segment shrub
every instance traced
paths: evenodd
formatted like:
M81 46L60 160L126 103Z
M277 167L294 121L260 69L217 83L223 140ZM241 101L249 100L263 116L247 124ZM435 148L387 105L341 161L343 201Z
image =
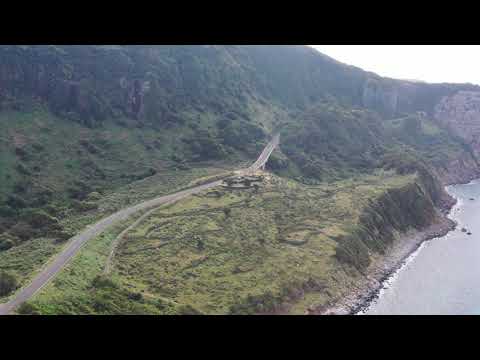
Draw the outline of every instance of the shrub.
M131 175L123 174L119 177L123 178L127 178L132 181L139 181L152 176L156 174L157 172L157 170L153 168L149 167L151 168L147 168L145 171L135 174Z
M24 148L20 147L16 147L15 150L15 154L21 158L22 159L24 159L28 157L28 153L27 152Z
M17 288L18 284L16 277L12 274L3 271L1 272L0 273L0 296L7 296Z
M155 175L157 172L157 170L151 167L149 168L141 175L143 179L144 178L149 177Z
M53 196L53 191L49 189L43 189L37 193L34 202L40 204L39 206L42 206L49 202Z
M183 156L176 153L171 156L171 160L177 163L182 163L186 161L184 157L183 159Z
M98 209L98 204L94 203L95 202L81 201L74 201L73 204L74 208L78 211L82 211L81 212L85 211L89 211Z
M22 181L20 182L15 184L13 188L13 192L16 193L25 193L27 190L31 185L31 183L27 181Z
M58 224L58 219L51 216L44 211L39 209L27 209L23 211L21 216L22 220L26 222L32 226L36 228L41 228Z
M32 147L36 152L40 152L44 150L45 149L43 145L38 143L34 143L33 142Z
M265 138L265 134L263 130L257 126L243 121L233 121L228 122L222 121L219 125L221 132L221 136L225 145L241 150L244 150L247 144L252 144L262 140Z
M48 204L43 207L43 210L49 214L49 215L57 217L62 216L62 209L59 207L53 204Z
M96 146L90 142L86 140L80 140L79 142L89 153L94 154L100 154L101 152L101 150Z
M62 230L58 231L55 231L50 235L56 238L55 242L57 243L61 243L66 241L74 236L75 234L68 231Z
M87 200L88 201L97 201L101 199L101 194L97 192L93 192L89 194L88 193Z
M231 213L231 208L224 208L223 211L226 217L230 217Z
M107 288L116 288L117 286L113 281L113 280L108 277L104 275L98 275L93 279L92 284L93 287L98 289Z
M180 305L177 309L177 313L180 315L202 315L202 312L201 312L192 306L187 304L185 305Z
M416 137L421 133L422 129L422 125L420 119L417 119L419 118L414 116L410 116L404 120L403 127L404 131L410 136L412 137Z
M23 241L25 241L33 238L37 236L38 234L39 233L28 224L24 222L19 222L16 224L9 230L11 234L17 237Z
M142 301L143 299L143 295L140 293L129 293L128 296L129 299L135 301Z
M15 209L21 209L25 207L26 207L26 201L21 197L17 195L12 194L10 195L9 195L6 201L6 204L12 208Z
M24 175L30 175L31 173L25 165L21 163L18 163L16 166L17 171L21 174Z
M277 171L285 169L288 167L288 161L289 160L278 157L276 154L273 153L269 159L268 164L267 162L267 167L274 171Z
M67 189L71 197L77 199L81 200L85 199L90 192L92 192L92 190L91 186L87 184L83 181L78 180L74 182L73 186Z
M344 236L340 236L337 240L337 244L335 256L338 261L352 266L361 272L365 270L369 266L370 262L370 258L367 247L361 239L359 233L354 233Z
M15 243L14 239L10 236L5 234L1 234L3 235L0 235L0 251L5 251L15 246Z
M273 311L281 304L281 299L274 296L271 291L267 290L264 294L254 295L249 295L238 303L231 306L229 310L230 314L235 315L247 315L261 313L265 313Z
M4 251L8 250L14 246L15 245L13 241L9 239L2 239L4 240L0 240L0 251Z
M11 206L5 205L4 206L0 206L0 217L12 217L16 215L16 214L15 210L10 207Z
M32 304L27 302L25 302L21 304L17 310L17 313L21 315L40 315L40 313L38 309Z
M204 160L220 159L224 158L227 154L222 144L219 140L215 138L209 133L205 131L202 131L198 133L196 138L190 143L191 151L199 157L199 159Z

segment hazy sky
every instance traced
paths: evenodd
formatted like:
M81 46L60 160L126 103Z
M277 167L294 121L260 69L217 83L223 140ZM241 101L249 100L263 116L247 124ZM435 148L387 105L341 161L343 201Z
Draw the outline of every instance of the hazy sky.
M471 83L480 85L480 46L476 45L311 45L323 53L341 62L359 67L365 70L374 72L380 75L400 79L421 80L431 82Z

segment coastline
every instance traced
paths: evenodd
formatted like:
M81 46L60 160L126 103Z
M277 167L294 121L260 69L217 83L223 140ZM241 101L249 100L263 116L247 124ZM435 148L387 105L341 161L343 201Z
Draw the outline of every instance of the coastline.
M439 209L435 220L431 225L421 231L413 230L400 236L386 254L375 259L369 267L364 278L359 282L358 286L354 289L346 296L330 306L319 308L313 308L309 309L308 314L313 315L356 315L367 309L375 299L377 299L386 284L416 253L426 242L446 235L457 227L457 222L452 219L452 216L457 209L462 206L462 202L455 198L448 192L447 188L452 185L469 184L477 179L463 179L455 184L451 183L444 184L446 194L447 194L451 201L445 201Z

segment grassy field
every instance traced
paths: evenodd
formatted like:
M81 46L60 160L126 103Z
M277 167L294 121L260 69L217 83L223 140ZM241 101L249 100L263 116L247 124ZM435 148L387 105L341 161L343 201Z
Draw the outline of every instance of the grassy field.
M145 171L151 168L158 172L171 172L185 170L190 164L179 164L177 158L185 158L187 150L182 144L180 134L191 134L186 129L178 130L163 130L139 127L130 121L129 125L118 125L121 120L107 122L100 128L87 128L74 122L56 117L39 107L37 110L29 112L0 112L0 121L2 128L0 139L0 197L13 190L13 186L23 178L28 178L35 185L46 187L62 194L76 181L81 180L87 182L90 187L104 189L108 183L108 188L112 189L149 176L143 176Z
M478 165L471 146L427 118L441 98L471 86L412 84L406 85L333 62L306 48L269 46L105 46L0 46L0 84L0 279L4 284L0 301L31 279L65 244L67 240L87 226L124 207L218 178L255 160L273 133L281 131L281 145L269 160L267 169L275 174L258 188L242 191L218 189L160 209L128 233L114 260L114 271L107 277L101 273L113 240L134 218L91 241L64 271L22 312L107 314L114 313L153 313L158 314L304 312L309 303L328 304L353 285L368 265L372 252L382 253L399 230L428 223L441 199L441 185L435 175L446 179L461 178ZM402 101L390 110L388 89L397 88ZM372 100L367 91L372 85L375 89Z
M198 168L164 175L158 174L148 179L121 187L114 193L107 193L93 203L99 205L92 210L76 213L71 209L60 221L61 225L71 233L75 234L91 224L127 206L133 205L146 200L192 186L203 179L205 181L226 172L224 169L212 168ZM43 237L30 240L5 251L0 252L0 269L14 273L18 278L20 286L26 283L34 276L50 257L61 251L65 243L53 238Z
M139 129L125 129L114 124L98 129L89 129L68 121L55 118L49 113L39 109L30 113L1 112L0 119L4 130L0 138L0 204L5 207L5 197L13 195L25 200L24 209L39 208L55 217L64 232L73 235L90 224L124 207L206 181L228 172L238 165L231 163L199 163L195 166L178 166L171 159L171 143L163 142L164 146L154 147L160 140L169 136ZM15 246L7 250L0 251L0 271L7 271L15 275L20 286L26 283L52 255L57 254L66 242L50 234L32 231L27 240L15 239ZM21 216L23 209L19 208L17 215L11 219L0 216L0 234L18 222L23 225ZM86 188L84 198L77 200L69 197L69 190L75 187L76 181ZM50 195L46 202L38 202L39 196L47 188ZM136 176L150 167L156 170L146 176ZM85 144L98 144L94 148L86 149ZM19 165L25 173L18 171ZM18 191L19 184L25 184Z
M363 207L389 190L402 187L414 181L414 175L400 176L387 172L376 172L376 174L319 186L306 186L292 181L269 175L258 189L234 190L218 188L159 209L127 234L114 259L113 273L107 277L101 275L112 241L128 224L122 224L89 243L63 272L35 298L31 304L37 313L99 314L124 313L175 314L206 313L210 314L279 312L302 313L312 304L324 305L344 294L362 274L354 267L339 262L335 255L338 237L348 233L356 226Z
M360 215L365 207L392 189L398 189L414 182L414 175L404 176L372 168L364 172L352 171L345 175L316 181L309 185L272 175L260 188L241 191L219 189L183 200L172 206L160 209L128 234L114 261L114 271L109 277L101 276L113 238L129 224L122 224L87 244L80 254L32 303L39 313L83 313L87 314L132 313L176 314L189 313L245 313L280 312L303 313L310 304L325 305L339 297L362 276L358 266L339 261L338 250L341 239L357 234ZM107 121L101 128L86 128L39 109L30 113L3 112L0 119L5 123L5 131L0 140L0 200L12 193L26 200L25 206L43 209L56 218L62 230L72 235L98 220L126 206L218 178L251 161L247 157L235 156L224 162L185 161L189 153L171 130L165 132ZM63 248L65 241L45 233L30 236L28 241L17 241L14 247L0 252L0 270L14 274L21 286L31 279L48 260ZM415 139L416 150L431 154L431 149L439 149L431 156L443 158L457 150L458 145L440 141L445 136L431 122L423 121ZM415 121L396 119L385 125L391 136L407 142L409 129L418 125ZM347 257L358 257L367 250L360 240L354 240ZM51 191L47 202L33 202L45 188ZM212 120L206 115L199 120L205 129ZM376 250L383 248L382 239L376 239ZM0 224L10 233L13 226ZM194 136L192 129L181 133ZM287 170L295 170L295 162ZM18 218L22 226L21 209ZM342 171L341 163L335 171Z

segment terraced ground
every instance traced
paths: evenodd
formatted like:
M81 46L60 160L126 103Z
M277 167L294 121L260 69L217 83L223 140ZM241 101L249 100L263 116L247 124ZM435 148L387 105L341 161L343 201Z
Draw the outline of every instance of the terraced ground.
M124 208L110 215L95 223L91 224L84 230L73 237L68 242L62 252L48 262L44 267L33 279L30 284L24 287L17 293L5 304L0 304L0 315L8 314L30 299L60 272L77 253L86 242L99 235L114 224L125 221L130 217L140 212L148 211L134 223L132 227L151 212L154 208L164 204L169 204L198 193L208 189L214 188L220 185L222 180L217 179L231 175L228 173L211 177L207 180L203 180L203 183L196 180L194 185L184 190L167 195L155 198L129 207ZM265 165L274 149L278 145L279 135L276 135L267 145L253 165L248 168L248 171L254 171ZM110 266L111 262L110 258L115 254L117 243L114 241L106 266L107 270Z
M166 194L194 186L205 181L210 181L219 175L228 173L228 169L211 166L195 168L173 172L171 171L159 173L145 179L137 181L105 191L101 196L88 202L93 206L81 212L64 206L61 199L57 202L58 206L65 207L58 219L61 226L74 234L80 232L88 226L123 208ZM26 285L52 257L62 251L67 243L47 234L24 242L6 251L0 251L0 269L5 271L14 272L18 280L18 287ZM9 297L0 297L0 303L8 301Z
M335 253L341 236L349 233L357 223L363 207L389 190L403 187L415 181L414 175L400 176L384 171L370 175L320 186L307 186L269 174L260 187L246 190L213 189L159 209L126 234L114 259L112 273L107 276L103 275L105 265L112 243L118 234L135 219L116 227L87 244L61 274L20 311L47 314L107 314L114 313L177 314L206 313L210 314L280 312L303 313L312 302L318 305L327 304L343 295L362 274L353 266L340 262Z
M309 303L328 304L356 286L370 261L381 254L399 232L427 225L445 204L442 184L464 182L480 176L475 140L464 136L468 126L456 135L450 115L471 105L469 97L448 101L460 91L480 92L478 86L466 84L421 84L384 78L340 63L305 46L7 46L0 46L0 127L0 263L1 303L6 302L66 246L67 240L90 225L120 210L160 196L176 192L253 162L275 130L281 128L281 150L273 152L268 169L278 175L258 188L203 194L157 211L131 230L114 255L112 273L104 274L105 264L118 235L145 213L139 212L86 244L68 267L30 302L17 310L22 313L120 314L125 313L221 313L304 312Z

